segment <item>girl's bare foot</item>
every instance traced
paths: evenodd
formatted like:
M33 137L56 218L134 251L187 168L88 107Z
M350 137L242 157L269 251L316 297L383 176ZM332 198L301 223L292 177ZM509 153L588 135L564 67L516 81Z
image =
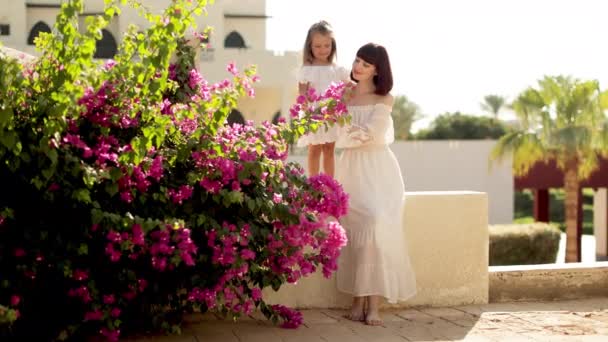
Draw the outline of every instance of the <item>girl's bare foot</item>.
M343 316L345 318L354 321L361 322L365 320L365 298L363 297L354 297L353 302L350 313Z

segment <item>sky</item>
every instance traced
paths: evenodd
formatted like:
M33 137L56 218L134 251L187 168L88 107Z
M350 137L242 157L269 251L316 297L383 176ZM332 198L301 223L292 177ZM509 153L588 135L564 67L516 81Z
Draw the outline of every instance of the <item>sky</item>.
M536 85L536 81L546 75L568 75L582 79L598 79L603 89L608 89L608 1L603 0L330 0L266 0L267 15L271 16L267 25L267 49L279 51L301 51L309 25L323 18L331 23L335 32L338 49L338 63L349 68L358 48L369 41L386 46L390 57L395 81L392 95L405 95L420 106L424 118L413 125L415 130L425 127L438 114L457 111L483 116L480 104L486 94L497 94L511 100L527 87ZM504 119L513 118L509 112L503 112Z

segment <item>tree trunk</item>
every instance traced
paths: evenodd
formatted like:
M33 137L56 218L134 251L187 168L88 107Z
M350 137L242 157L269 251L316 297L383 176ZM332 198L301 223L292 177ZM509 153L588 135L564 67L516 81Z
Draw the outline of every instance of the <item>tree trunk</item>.
M566 253L565 258L566 262L581 262L581 246L578 232L579 212L579 203L580 199L579 195L580 189L580 182L578 177L577 162L576 160L571 160L566 164L566 168L564 173L565 205L566 237Z

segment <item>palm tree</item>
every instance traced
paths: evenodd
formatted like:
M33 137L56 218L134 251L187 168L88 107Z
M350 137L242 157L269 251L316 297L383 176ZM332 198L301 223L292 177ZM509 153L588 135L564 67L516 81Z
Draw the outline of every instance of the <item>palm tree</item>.
M405 95L400 95L395 97L392 114L392 117L394 122L395 138L398 140L406 140L410 134L411 128L414 122L422 117L419 106L413 102L410 101Z
M546 76L538 82L538 88L531 87L522 92L513 103L513 109L520 122L520 127L500 138L492 152L491 160L495 160L513 154L513 170L516 175L525 175L536 162L553 160L564 173L566 236L566 262L580 262L580 237L577 229L580 183L598 168L598 157L608 155L608 120L606 114L608 107L608 91L601 92L598 81L582 81L563 76L551 77Z
M484 98L484 102L480 103L481 108L485 111L491 113L495 119L498 119L498 115L501 109L506 105L506 101L504 97L497 95L486 95Z

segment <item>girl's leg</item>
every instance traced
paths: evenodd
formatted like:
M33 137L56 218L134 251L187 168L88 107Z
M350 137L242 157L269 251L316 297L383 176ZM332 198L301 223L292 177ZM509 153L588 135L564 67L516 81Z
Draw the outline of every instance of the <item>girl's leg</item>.
M383 325L383 322L380 317L379 310L380 303L382 296L369 296L368 303L368 307L365 319L365 323L368 325L379 326Z
M315 176L319 174L320 166L320 161L322 150L322 145L308 145L308 165L309 177Z
M335 144L333 141L332 143L328 143L321 145L322 149L323 159L323 167L324 173L334 178L335 168L335 157L334 152L335 148Z
M353 297L353 301L350 314L346 314L344 317L351 320L356 321L364 321L365 319L365 308L366 298L368 297Z

